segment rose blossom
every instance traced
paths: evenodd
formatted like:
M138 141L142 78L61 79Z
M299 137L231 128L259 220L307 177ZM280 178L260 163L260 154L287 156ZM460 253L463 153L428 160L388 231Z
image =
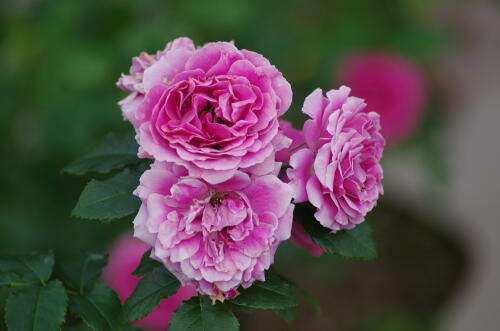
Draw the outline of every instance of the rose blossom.
M131 274L139 264L143 253L148 250L149 246L142 242L128 235L120 238L114 243L109 251L109 262L103 273L103 282L116 291L122 303L128 298L135 288L141 278L131 275ZM179 306L182 301L187 300L197 293L193 286L183 286L172 296L162 300L157 308L144 318L132 324L150 331L160 331L166 329L173 311Z
M334 231L352 228L363 221L365 216L375 205L379 195L383 193L381 181L383 177L382 169L379 163L385 142L380 132L379 115L373 112L362 112L366 105L361 98L349 97L350 89L344 86L337 90L329 90L324 98L321 90L317 89L306 98L302 111L311 117L304 125L303 130L306 146L292 154L290 161L291 168L286 172L294 191L294 201L298 203L308 201L318 209L314 217L324 226Z
M210 184L200 178L188 176L182 167L157 161L141 177L140 184L134 193L142 199L142 205L134 222L135 236L153 247L151 256L165 265L184 285L195 285L200 293L212 296L213 300L235 297L238 286L249 287L254 280L264 280L264 273L273 262L274 254L280 242L289 238L291 230L293 209L291 187L278 179L276 175L252 176L240 171L235 172L234 176L227 181L217 184Z
M130 120L136 129L142 156L184 165L192 176L200 177L211 183L217 183L230 179L238 168L250 168L259 165L269 172L274 166L274 156L279 132L278 117L285 113L291 104L292 93L290 85L276 68L260 54L236 48L232 43L222 42L209 43L196 50L189 39L185 38L181 41L176 40L162 52L155 57L136 58L131 75L122 77L118 85L132 92L128 100L121 103L126 118Z
M365 99L373 110L381 115L382 134L390 143L396 143L410 136L417 128L423 114L426 98L426 87L424 74L416 65L397 55L389 53L366 53L350 57L340 65L339 80L352 88L353 94Z

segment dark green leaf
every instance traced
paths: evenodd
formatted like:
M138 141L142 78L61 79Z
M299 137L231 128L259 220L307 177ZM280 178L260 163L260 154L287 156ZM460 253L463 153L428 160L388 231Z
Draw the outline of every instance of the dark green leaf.
M5 318L8 329L12 331L55 331L60 329L61 325L64 321L67 307L67 295L60 281L54 280L43 286L38 285L34 286L26 286L10 294L7 301L5 311Z
M295 309L295 307L291 307L293 308L280 309L276 309L275 312L281 317L289 323L292 323L294 319Z
M161 266L161 263L151 258L150 257L151 253L151 249L148 249L143 255L139 264L136 269L132 272L132 275L140 277L145 275L155 268Z
M346 258L369 259L373 259L377 257L377 252L375 243L372 234L372 229L366 221L357 225L353 230L344 230L333 233L328 229L324 227L313 218L312 211L307 207L297 205L297 218L302 225L307 235L319 246L327 252L335 254Z
M82 254L77 258L72 258L71 260L61 263L61 271L64 282L70 287L77 290L81 293L83 293L84 289L89 286L99 278L103 269L107 264L107 255L92 253Z
M87 326L84 322L82 322L75 325L69 326L68 326L63 329L65 331L92 331L92 329Z
M76 295L70 298L70 309L73 314L83 319L86 324L92 329L98 331L104 331L121 330L120 321L120 317L121 305L119 299L113 290L101 284L96 284L92 289L92 290L84 295Z
M102 141L102 143L86 155L68 164L63 170L64 171L70 174L77 175L83 175L90 172L103 173L107 173L113 170L122 168L128 165L133 165L139 163L140 160L137 156L138 147L133 134L119 135L111 133Z
M170 273L163 265L155 268L142 279L140 281L134 291L129 297L125 303L123 310L126 322L130 322L147 316L159 303L161 299L166 298L174 294L178 290L180 283L175 276Z
M238 305L231 301L233 300L225 300L224 303L228 308L234 311L235 310L245 312L251 312L253 309L254 308Z
M136 197L132 195L133 190L137 187L140 173L135 171L133 172L127 169L106 180L101 181L93 180L89 182L82 192L78 202L73 211L73 215L79 217L89 219L110 220L124 217L133 213L137 210L140 205L140 200Z
M222 330L227 331L236 331L239 329L239 325L238 321L231 311L227 308L225 304L219 304L212 305L208 297L195 296L189 300L182 303L178 309L174 312L170 321L169 331L218 331Z
M39 282L43 284L49 279L52 273L54 262L54 257L53 252L50 251L46 253L35 253L23 255L0 256L0 274L4 282L8 281L30 283L34 283Z
M234 304L252 308L263 309L284 309L296 306L296 301L293 292L289 283L277 275L270 271L266 272L266 282L257 281L252 284L249 288L241 290L240 295L230 301Z

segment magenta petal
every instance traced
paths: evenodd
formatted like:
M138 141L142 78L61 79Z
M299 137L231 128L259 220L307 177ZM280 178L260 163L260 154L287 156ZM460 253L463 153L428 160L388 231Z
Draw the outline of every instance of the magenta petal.
M290 180L290 184L292 188L294 197L294 202L298 203L302 202L307 201L307 197L306 186L307 180L310 178L313 164L313 152L309 149L305 148L297 151L291 156L290 161L291 168L287 170L287 175Z
M243 191L249 199L253 210L258 213L262 213L268 211L273 212L278 217L282 217L289 205L292 198L292 192L290 186L279 180L276 176L270 175L259 177L253 179L254 184L248 187Z
M303 113L310 116L313 119L317 120L321 120L324 100L321 88L316 88L310 95L306 97L302 110Z
M250 177L245 173L240 171L235 172L235 173L233 177L226 181L218 184L213 185L218 190L223 191L234 190L238 190L236 191L242 190L246 187L251 183Z
M285 212L285 213L278 221L278 226L276 232L276 236L279 240L283 241L288 239L290 238L293 220L293 216L294 206L293 204L290 204Z
M143 86L146 93L156 86L164 85L174 78L176 75L184 70L186 62L189 59L193 52L189 50L178 48L179 49L174 49L168 52L159 60L144 71L143 78Z

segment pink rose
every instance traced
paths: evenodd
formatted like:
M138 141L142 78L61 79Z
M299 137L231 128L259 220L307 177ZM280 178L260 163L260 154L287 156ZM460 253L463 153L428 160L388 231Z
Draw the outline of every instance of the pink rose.
M142 205L134 222L135 236L153 247L152 257L160 261L186 285L195 285L200 293L221 299L235 297L239 286L248 287L256 280L264 281L264 273L273 262L275 252L280 242L290 237L293 209L291 188L274 175L254 176L238 171L227 181L217 184L211 184L199 178L182 175L177 167L167 163L156 162L141 177L140 184L134 193L142 199Z
M144 252L149 248L146 244L130 236L124 236L115 242L109 252L109 261L108 265L104 271L103 278L104 283L105 283L116 291L122 303L123 303L133 291L141 278L131 275L132 272L138 265ZM190 286L184 286L179 289L177 293L170 297L161 301L158 307L154 310L146 317L133 323L135 325L150 331L161 331L167 328L172 312L179 306L182 301L187 300L197 293L195 288Z
M366 105L361 98L349 97L350 89L344 86L337 90L329 90L324 98L321 90L317 89L306 98L302 111L311 117L304 125L303 130L306 146L296 151L290 158L291 168L286 172L294 191L294 201L298 203L308 201L317 208L316 219L324 226L334 231L352 228L363 221L366 214L374 207L379 196L384 191L381 182L383 175L380 160L385 142L380 132L379 115L373 112L362 112Z
M278 130L278 117L285 113L291 104L292 93L290 85L276 68L260 54L236 48L232 43L222 42L210 43L196 49L187 41L180 43L174 41L171 47L156 58L138 66L138 72L143 71L138 87L122 78L120 85L145 96L139 100L132 96L122 107L126 117L135 125L142 156L184 165L192 176L200 177L211 183L220 183L232 177L238 168L245 169L264 163L267 167L265 171L260 167L260 172L269 172L274 166L274 155Z
M394 54L386 53L368 53L350 57L341 65L339 79L343 83L351 87L353 94L363 98L370 105L371 109L381 115L382 134L390 143L396 143L410 136L417 128L422 117L427 96L424 75L420 69L407 60Z

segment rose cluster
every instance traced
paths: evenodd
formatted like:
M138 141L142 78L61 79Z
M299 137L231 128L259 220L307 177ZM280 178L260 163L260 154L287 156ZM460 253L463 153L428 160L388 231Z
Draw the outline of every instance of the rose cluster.
M197 48L189 38L179 38L167 44L165 49L153 55L142 53L133 59L129 74L120 76L117 86L131 93L119 103L124 116L135 128L139 157L154 159L150 168L142 175L139 186L134 192L143 202L134 222L135 236L152 247L151 257L161 262L185 285L194 286L198 292L221 300L237 296L239 287L248 287L256 280L265 281L265 272L273 262L275 252L281 242L290 238L292 231L294 203L309 202L317 208L316 220L333 231L352 228L361 222L368 211L373 208L382 189L382 170L379 163L384 145L377 113L363 111L365 106L362 100L349 96L349 89L345 87L327 92L325 98L320 90L315 91L305 100L303 112L311 117L300 132L280 118L290 107L292 96L291 85L268 60L258 53L239 49L231 42L214 42ZM280 171L282 166L289 167L285 174Z

